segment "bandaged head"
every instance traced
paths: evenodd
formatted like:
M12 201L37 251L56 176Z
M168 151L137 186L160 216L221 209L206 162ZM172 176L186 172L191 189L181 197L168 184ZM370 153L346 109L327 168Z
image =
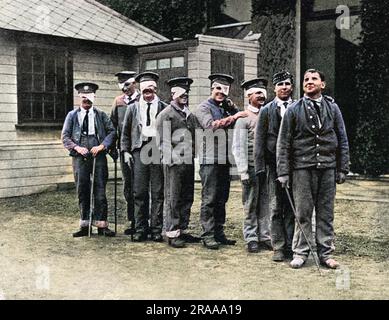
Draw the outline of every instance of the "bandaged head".
M259 78L258 78L242 82L241 87L246 90L246 97L250 98L252 94L260 92L264 95L265 99L267 99L267 86L268 82L266 78L261 77Z
M142 93L146 90L149 89L153 91L156 91L157 87L157 83L159 79L159 75L157 73L151 72L146 72L139 74L134 80L140 84L140 90Z
M93 83L89 83L85 82L86 83L80 83L75 85L75 89L76 89L80 98L86 98L93 103L94 103L95 99L95 92L98 90L99 86Z
M193 80L187 77L177 77L179 78L174 78L167 81L167 83L171 89L172 97L173 101L174 100L178 98L184 94L189 92L190 90L190 86L193 82Z
M116 74L115 75L118 79L118 84L119 88L123 91L126 91L129 85L130 85L135 82L135 78L136 72L132 71L123 71Z
M217 88L226 96L230 95L229 94L230 88L232 83L234 82L234 78L232 76L225 74L212 74L208 77L211 81L211 88L213 89Z

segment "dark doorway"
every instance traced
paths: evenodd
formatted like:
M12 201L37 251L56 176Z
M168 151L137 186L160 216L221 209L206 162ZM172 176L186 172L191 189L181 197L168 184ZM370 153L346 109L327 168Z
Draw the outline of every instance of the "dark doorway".
M217 50L211 50L211 73L223 73L228 74L233 76L235 80L231 87L230 93L230 97L236 105L240 106L244 106L244 100L243 91L240 86L241 83L244 79L244 63L245 55L240 53L236 53L227 51Z

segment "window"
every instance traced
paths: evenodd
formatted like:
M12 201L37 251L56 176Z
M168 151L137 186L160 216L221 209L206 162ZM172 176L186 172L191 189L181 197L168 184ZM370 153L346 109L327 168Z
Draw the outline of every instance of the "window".
M68 112L72 109L73 103L73 86L72 61L69 53L50 49L45 49L25 47L18 48L17 63L18 110L18 124L38 123L53 124L59 124L63 122Z
M145 70L149 71L154 70L160 70L176 68L181 68L185 67L185 59L182 55L177 57L165 58L160 59L146 60L145 63Z

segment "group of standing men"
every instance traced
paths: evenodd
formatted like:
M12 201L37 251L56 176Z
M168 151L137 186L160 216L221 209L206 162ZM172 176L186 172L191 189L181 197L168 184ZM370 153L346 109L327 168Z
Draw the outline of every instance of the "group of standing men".
M211 95L192 112L188 108L190 86L194 81L188 77L175 78L168 81L171 91L171 101L169 106L157 97L158 73L146 72L136 76L135 72L124 71L116 74L123 94L115 99L110 118L93 104L98 86L92 83L83 83L76 85L82 104L67 115L62 133L63 143L72 156L81 213L80 230L73 234L74 238L90 234L89 215L93 213L99 235L114 236L107 223L107 203L105 192L108 175L106 156L108 152L115 158L120 157L129 226L125 231L136 243L150 239L157 242L163 241L163 230L169 245L175 248L183 248L187 243L202 242L207 249L217 249L222 245L234 245L236 241L227 238L224 229L230 186L231 150L241 179L243 192L242 197L245 215L243 230L248 252L257 253L262 246L274 250L273 261L282 261L293 257L290 265L294 268L302 267L308 257L312 231L311 219L314 208L316 213L316 239L317 252L321 262L328 267L335 268L339 265L331 256L334 248L333 216L334 212L335 182L343 183L348 172L348 142L340 110L332 98L322 95L325 84L324 76L319 70L309 69L304 75L304 97L297 101L292 100L293 76L287 71L277 72L272 78L276 97L266 105L268 80L259 78L241 83L250 104L242 111L227 97L234 77L224 74L213 74L209 76L211 83ZM194 195L194 157L198 155L202 188L200 219L203 231L200 239L187 232ZM284 188L291 187L296 211L294 215ZM90 175L94 173L93 193L95 205L91 213L89 195L91 190ZM295 218L299 223L294 226Z

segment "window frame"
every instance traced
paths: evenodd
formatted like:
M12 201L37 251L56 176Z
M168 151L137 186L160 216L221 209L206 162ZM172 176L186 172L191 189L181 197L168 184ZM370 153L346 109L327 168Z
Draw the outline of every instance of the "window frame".
M18 128L38 127L45 128L60 128L63 124L67 113L73 109L73 58L72 54L68 49L63 47L59 48L44 45L40 46L32 46L20 44L17 49L17 102L18 118L16 126ZM41 57L43 62L42 71L38 72L34 72L33 68L26 70L22 64L26 61L34 59L34 56ZM60 111L56 111L56 105L51 105L52 117L47 118L48 110L45 104L45 99L52 99L54 104L57 99L61 99L61 95L64 101ZM33 107L32 105L37 97L40 97L42 105L42 112L41 117L33 118ZM63 76L61 76L63 85L63 91L58 92L57 87L59 76L57 63L61 58L63 62ZM43 75L42 91L38 91L33 88L34 82L34 78ZM46 79L50 76L54 78L55 85L53 91L48 91ZM31 74L31 85L27 91L24 86L23 78ZM49 59L54 60L54 72L50 73L46 69ZM31 110L27 113L23 102L29 100ZM26 117L26 113L31 115Z

